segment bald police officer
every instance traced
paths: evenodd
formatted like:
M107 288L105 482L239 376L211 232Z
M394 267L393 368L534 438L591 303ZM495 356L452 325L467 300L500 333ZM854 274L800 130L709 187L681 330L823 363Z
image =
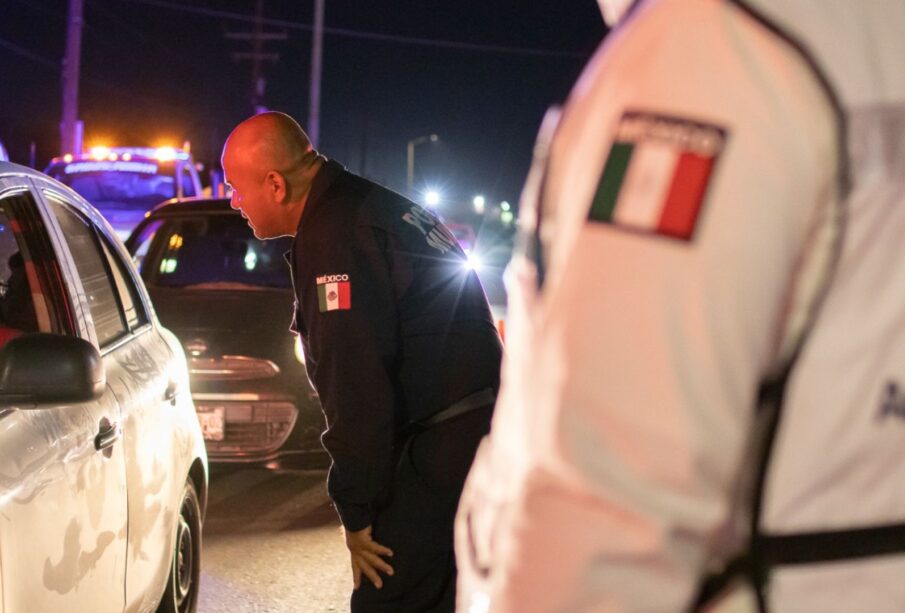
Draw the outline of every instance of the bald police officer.
M455 561L452 548L452 524L462 486L479 440L487 432L498 385L501 344L482 287L453 236L433 214L401 196L353 174L314 151L300 126L285 114L268 112L243 121L231 134L223 151L223 167L232 191L232 206L242 212L258 237L295 236L289 259L296 295L294 330L301 336L309 377L318 391L328 425L321 439L332 459L327 488L344 526L354 576L352 611L453 611L455 592Z

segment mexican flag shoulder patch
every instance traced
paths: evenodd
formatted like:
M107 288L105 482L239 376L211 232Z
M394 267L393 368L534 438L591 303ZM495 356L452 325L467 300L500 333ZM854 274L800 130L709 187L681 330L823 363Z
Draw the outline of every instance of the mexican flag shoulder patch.
M351 310L351 283L349 274L329 274L317 276L316 281L318 295L319 311L324 312L338 310Z
M727 131L719 126L683 118L638 111L626 111L621 117L590 208L588 219L640 232L659 235L686 241L692 240L705 196L716 163L727 139Z

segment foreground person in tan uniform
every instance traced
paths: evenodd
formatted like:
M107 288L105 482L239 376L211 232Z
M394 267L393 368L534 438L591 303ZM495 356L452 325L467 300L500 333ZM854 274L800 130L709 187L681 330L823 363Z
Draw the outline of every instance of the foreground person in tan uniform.
M522 246L510 269L510 321L503 387L491 430L471 471L457 519L460 611L679 611L702 604L719 610L812 612L905 611L905 204L905 4L899 0L649 0L634 4L587 67L558 120L554 111L545 119L521 209ZM604 3L605 12L622 13L627 3Z

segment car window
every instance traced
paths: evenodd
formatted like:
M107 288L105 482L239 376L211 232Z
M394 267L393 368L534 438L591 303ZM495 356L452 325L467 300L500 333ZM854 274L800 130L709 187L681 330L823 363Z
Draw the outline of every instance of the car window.
M105 238L101 237L100 242L102 247L114 280L129 330L133 330L149 321L141 300L140 294L127 270L126 265L120 257L117 251L109 244Z
M176 196L176 188L175 177L172 166L166 168L150 162L74 162L51 174L69 186L96 206L103 209L111 205L123 208L147 209L164 200Z
M264 241L256 239L243 218L235 214L211 214L170 218L155 231L149 248L141 263L141 273L147 285L161 287L189 287L198 289L287 288L291 286L288 266L282 255L290 248L291 239L287 237ZM136 248L143 248L140 241Z
M102 347L123 336L128 330L125 316L106 256L103 252L97 236L87 220L60 201L48 194L49 201L62 229L80 277L94 323L98 344Z
M13 298L15 292L8 295L9 301L8 312L15 312L26 320L22 331L31 331L29 300L37 323L37 331L71 335L78 335L76 317L72 308L71 295L66 285L64 273L57 258L57 254L46 227L33 194L25 190L17 190L0 195L0 208L3 212L4 255L2 272L7 292L15 283L8 277L18 265L18 257L12 262L8 261L17 250L21 255L27 284L18 285L23 294L19 299Z
M160 220L153 220L142 226L140 231L136 237L130 239L129 245L132 256L133 262L140 272L142 269L142 262L147 255L150 247L157 232L163 222Z
M14 199L23 199L28 197L25 193L0 198L0 346L19 334L39 331L38 315L32 295L39 295L40 291L34 293L33 288L38 286L34 268L26 261L20 237L16 236L16 227L13 223L10 207Z

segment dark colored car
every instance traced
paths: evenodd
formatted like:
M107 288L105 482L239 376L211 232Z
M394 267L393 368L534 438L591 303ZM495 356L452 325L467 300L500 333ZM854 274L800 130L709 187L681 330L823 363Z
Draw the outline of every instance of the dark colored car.
M230 208L228 199L171 201L155 208L126 241L150 294L160 321L180 338L189 361L192 393L211 462L242 462L272 466L323 466L326 456L318 440L325 423L317 397L307 378L301 346L289 329L294 299L289 269L283 255L290 247L290 238L259 241L239 213Z

